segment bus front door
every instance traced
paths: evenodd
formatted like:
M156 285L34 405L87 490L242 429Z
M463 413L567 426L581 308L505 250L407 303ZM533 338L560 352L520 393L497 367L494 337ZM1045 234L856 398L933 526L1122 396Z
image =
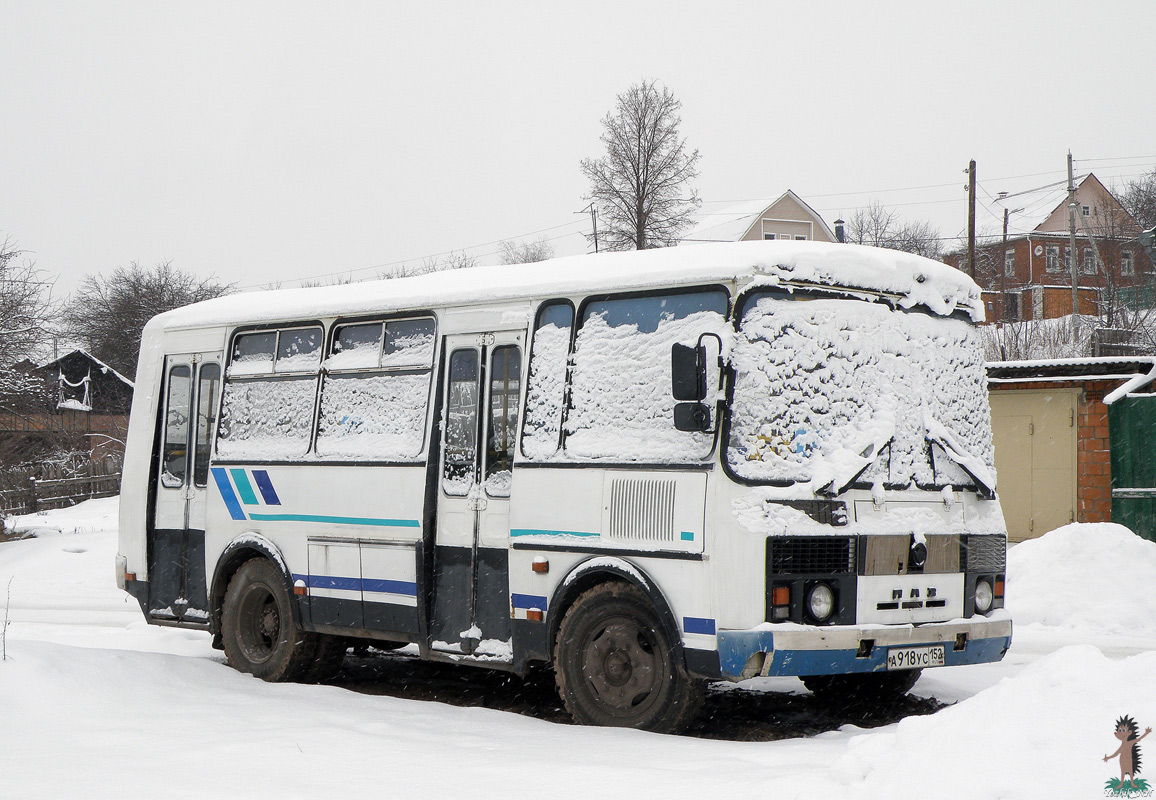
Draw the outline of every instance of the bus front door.
M441 453L434 562L434 594L430 632L430 649L483 656L496 661L510 660L511 618L508 583L509 502L521 382L523 334L512 332L446 337L446 346Z
M218 354L167 356L158 443L153 528L149 543L149 614L153 619L206 625L209 621L205 567L205 504L210 448L220 390L221 371Z

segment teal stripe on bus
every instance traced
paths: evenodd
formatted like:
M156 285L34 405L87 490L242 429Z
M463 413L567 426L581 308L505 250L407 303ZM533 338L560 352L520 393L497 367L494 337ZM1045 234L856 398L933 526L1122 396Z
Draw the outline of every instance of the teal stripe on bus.
M586 537L599 537L601 533L593 532L583 532L559 530L525 529L511 529L510 534L513 537L526 536L563 536Z
M298 514L268 514L250 513L250 519L261 521L319 522L324 523L357 525L383 527L398 527L413 528L420 527L420 523L416 520L366 518L338 516Z
M252 487L245 469L241 468L234 468L229 470L242 501L246 505L258 505L259 503Z

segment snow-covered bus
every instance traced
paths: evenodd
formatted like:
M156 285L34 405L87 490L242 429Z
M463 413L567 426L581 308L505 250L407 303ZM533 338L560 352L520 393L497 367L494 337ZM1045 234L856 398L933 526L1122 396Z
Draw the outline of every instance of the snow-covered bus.
M421 658L524 672L537 662L552 665L565 706L580 723L676 730L694 717L707 681L798 675L814 693L903 694L925 667L998 661L1009 647L1012 623L1003 608L1006 532L995 489L985 369L974 326L983 313L977 285L947 265L894 251L801 242L750 242L575 257L342 286L239 294L160 314L144 330L123 475L117 577L151 623L209 630L233 667L268 680L317 680L333 674L356 641L414 645Z

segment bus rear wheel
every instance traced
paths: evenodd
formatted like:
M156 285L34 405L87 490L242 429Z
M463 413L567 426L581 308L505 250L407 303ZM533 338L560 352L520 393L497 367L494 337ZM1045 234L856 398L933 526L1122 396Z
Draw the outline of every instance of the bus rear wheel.
M581 594L563 618L555 646L554 658L557 687L567 710L579 724L638 728L658 732L676 732L690 723L700 710L705 691L703 683L690 678L675 645L666 633L659 616L647 598L634 586L616 582L599 585Z
M905 695L914 686L921 673L920 669L824 676L805 676L802 680L807 689L823 702L862 703L872 704L893 701Z
M280 571L266 558L254 558L242 565L231 579L224 599L221 624L223 648L230 666L268 681L289 681L306 678L314 665L319 643L318 635L299 630L293 622L291 600Z

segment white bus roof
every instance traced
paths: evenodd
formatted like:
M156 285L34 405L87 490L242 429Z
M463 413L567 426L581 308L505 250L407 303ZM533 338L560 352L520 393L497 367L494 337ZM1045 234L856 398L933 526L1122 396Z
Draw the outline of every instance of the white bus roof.
M899 251L854 245L783 241L756 241L689 245L661 249L582 255L526 264L475 267L409 277L314 288L273 290L236 294L187 306L161 315L150 322L149 328L175 329L370 314L447 305L470 305L541 297L566 296L650 289L671 285L705 284L758 278L770 285L782 282L828 285L900 296L904 306L923 306L942 316L961 310L980 322L984 316L979 287L962 272L943 263Z

